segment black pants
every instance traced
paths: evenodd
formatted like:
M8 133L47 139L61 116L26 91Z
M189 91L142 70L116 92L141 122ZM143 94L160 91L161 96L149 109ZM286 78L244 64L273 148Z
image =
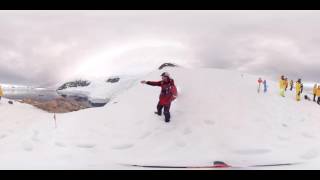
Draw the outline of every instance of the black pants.
M317 102L320 106L320 97L319 95Z
M315 103L316 99L316 94L314 94L313 100Z
M157 106L158 115L161 115L162 114L162 110L164 107L164 113L163 111L165 118L165 122L169 122L170 120L170 108L171 104L165 105L161 105L159 102Z

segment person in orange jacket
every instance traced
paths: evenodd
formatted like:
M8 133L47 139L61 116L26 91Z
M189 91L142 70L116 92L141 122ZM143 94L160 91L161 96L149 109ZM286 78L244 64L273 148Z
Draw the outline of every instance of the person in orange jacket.
M320 84L317 89L316 94L318 97L317 102L320 106Z
M315 84L313 88L313 101L316 102L316 98L317 88L317 84Z
M0 101L1 99L4 95L1 85L0 86Z

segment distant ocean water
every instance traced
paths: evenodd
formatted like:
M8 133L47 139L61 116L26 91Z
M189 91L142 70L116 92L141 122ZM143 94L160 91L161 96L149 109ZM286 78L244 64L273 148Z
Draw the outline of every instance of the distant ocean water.
M57 94L55 90L39 89L8 89L4 90L4 97L9 99L20 100L27 98L28 99L32 99L40 101L46 101L55 99L61 97L61 96Z

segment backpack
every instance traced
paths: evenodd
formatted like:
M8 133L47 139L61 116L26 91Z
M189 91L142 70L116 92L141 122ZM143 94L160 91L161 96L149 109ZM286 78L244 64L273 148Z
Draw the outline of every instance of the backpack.
M177 89L174 83L173 84L173 79L171 84L170 82L170 87L169 88L170 92L172 95L172 101L176 99L178 95Z

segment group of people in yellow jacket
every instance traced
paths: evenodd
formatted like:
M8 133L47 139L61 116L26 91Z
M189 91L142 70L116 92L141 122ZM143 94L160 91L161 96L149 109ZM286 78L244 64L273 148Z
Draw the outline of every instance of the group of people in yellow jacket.
M4 95L1 85L0 86L0 101L2 97L3 95L4 97Z
M316 97L318 97L317 102L320 106L320 85L317 86L317 84L315 84L313 90L313 95L314 95L313 99L314 103L316 101Z
M279 83L280 85L280 95L283 97L285 97L285 91L287 90L288 86L289 82L288 84L288 79L286 78L282 75ZM296 100L299 101L301 100L301 95L303 91L303 82L302 84L301 79L298 79L298 82L297 80L295 88L296 92ZM292 92L293 86L293 80L291 80L290 83L290 89Z
M285 91L286 91L288 86L288 82L287 78L286 78L282 75L279 82L280 88L280 95L283 97L285 97ZM296 94L296 100L299 101L301 100L301 95L303 91L303 82L302 84L301 79L298 79L295 86ZM317 102L320 106L320 85L315 84L313 90L313 101L316 102L316 97L318 97L317 100ZM294 89L293 88L293 80L291 80L290 83L290 90Z

